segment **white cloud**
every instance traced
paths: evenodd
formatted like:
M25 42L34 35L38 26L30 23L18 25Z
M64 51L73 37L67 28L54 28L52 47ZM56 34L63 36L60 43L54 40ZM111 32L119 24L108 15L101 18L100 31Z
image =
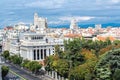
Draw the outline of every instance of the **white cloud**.
M92 19L96 17L84 16L75 16L73 17L69 16L71 17L66 16L68 17L64 16L62 17L60 17L56 20L52 21L48 21L48 24L61 24L70 23L72 19L74 19L78 22L91 20Z
M29 3L26 4L27 7L39 7L45 9L58 8L62 7L62 5L67 1L65 0L39 0Z
M60 24L64 22L61 21L49 21L48 24Z
M73 18L76 19L77 22L86 21L90 20L96 17L84 16L75 16L73 17L60 17L59 20L64 21L71 21Z
M104 6L115 4L116 4L120 3L120 0L96 0L96 3Z
M120 3L120 0L110 0L112 4L113 3L115 4Z

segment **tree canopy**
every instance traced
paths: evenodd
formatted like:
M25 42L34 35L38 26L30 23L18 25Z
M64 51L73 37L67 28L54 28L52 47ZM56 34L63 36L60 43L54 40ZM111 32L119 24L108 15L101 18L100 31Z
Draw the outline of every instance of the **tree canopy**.
M96 78L99 79L106 80L104 79L108 80L106 79L113 80L111 79L116 80L115 77L116 79L119 75L120 77L120 74L115 74L118 73L119 73L120 65L120 49L114 49L116 50L112 50L107 52L103 55L102 54L101 58L97 64L95 68Z
M2 66L1 68L2 72L1 70L2 75L2 79L4 80L4 77L8 74L9 70L9 67L7 66Z
M119 73L119 58L117 54L116 55L112 55L114 54L114 48L115 49L119 49L120 47L120 41L117 41L111 42L108 37L106 40L107 41L98 41L86 40L83 38L76 38L74 39L70 39L66 41L64 41L64 51L61 51L61 50L58 45L55 48L55 54L46 58L45 63L46 61L46 70L49 71L53 71L53 70L59 73L61 76L69 78L69 80L91 80L95 79L100 80L114 80L119 78L119 76L115 75ZM109 52L106 51L112 50L113 50L113 51ZM109 55L106 54L106 52L109 53ZM113 54L111 54L112 52ZM118 52L119 54L119 51Z

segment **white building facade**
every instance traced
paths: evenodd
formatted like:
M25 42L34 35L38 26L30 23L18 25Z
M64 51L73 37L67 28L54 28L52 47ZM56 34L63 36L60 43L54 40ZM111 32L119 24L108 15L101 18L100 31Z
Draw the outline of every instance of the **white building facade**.
M38 34L34 33L33 34L29 33L31 34L24 34L24 37L22 38L24 38L21 42L20 49L20 53L21 57L25 58L23 59L33 60L40 61L44 60L47 56L53 55L55 52L55 45L59 45L62 51L63 49L64 51L63 40L59 40L56 42L55 43L55 39L51 39L46 37L46 36L42 34Z
M46 34L36 33L31 33L33 32L25 33L20 32L12 31L14 32L9 32L9 34L7 34L6 41L5 40L4 44L7 44L3 46L4 50L9 50L10 54L13 55L20 55L20 56L24 58L22 59L27 59L33 61L43 61L47 56L54 55L55 51L55 46L58 45L59 45L61 50L64 50L64 43L63 45L64 40L59 38L54 38L44 35Z

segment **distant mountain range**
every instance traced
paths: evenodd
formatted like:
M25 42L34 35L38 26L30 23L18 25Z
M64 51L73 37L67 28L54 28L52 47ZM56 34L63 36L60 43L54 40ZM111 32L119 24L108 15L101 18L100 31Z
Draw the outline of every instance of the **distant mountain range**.
M70 24L57 24L59 25L55 24L49 24L48 27L51 28L69 28ZM120 27L120 23L104 23L106 24L101 24L102 26L102 28L111 27ZM77 25L81 28L84 28L93 27L94 29L95 25L96 24L79 24ZM0 26L1 29L5 27L6 26L2 27L4 26ZM29 24L25 24L28 26L29 26Z
M101 24L103 28L110 27L120 27L120 23L104 23L106 24ZM48 25L48 27L53 28L69 28L70 24L63 24L57 25L53 24L55 25ZM95 27L95 24L78 24L79 27L82 28Z

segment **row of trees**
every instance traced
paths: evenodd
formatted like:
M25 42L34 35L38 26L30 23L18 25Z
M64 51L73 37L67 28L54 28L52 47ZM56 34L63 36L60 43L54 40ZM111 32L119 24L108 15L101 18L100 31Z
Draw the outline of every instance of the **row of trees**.
M23 58L18 55L11 55L11 57L9 51L4 51L2 55L4 58L10 62L12 62L14 64L24 68L30 71L32 71L32 73L36 73L40 71L38 70L40 70L42 66L39 62L35 61L23 60Z
M86 40L82 38L83 39L76 38L76 39L65 41L64 40L64 45L65 49L66 50L62 51L57 44L57 46L55 46L55 55L52 55L46 58L45 63L46 61L46 70L49 71L54 71L58 72L58 74L64 77L69 78L69 80L92 80L96 78L95 71L95 67L97 63L98 63L101 58L101 54L102 55L106 52L110 50L115 48L119 48L120 46L120 41L116 41L112 42L108 39L107 40L103 42L104 41L98 41Z
M33 71L31 72L37 74L35 73L39 72L39 70L40 70L42 66L39 62L35 61L24 60L22 64L21 65L22 67L31 71Z

